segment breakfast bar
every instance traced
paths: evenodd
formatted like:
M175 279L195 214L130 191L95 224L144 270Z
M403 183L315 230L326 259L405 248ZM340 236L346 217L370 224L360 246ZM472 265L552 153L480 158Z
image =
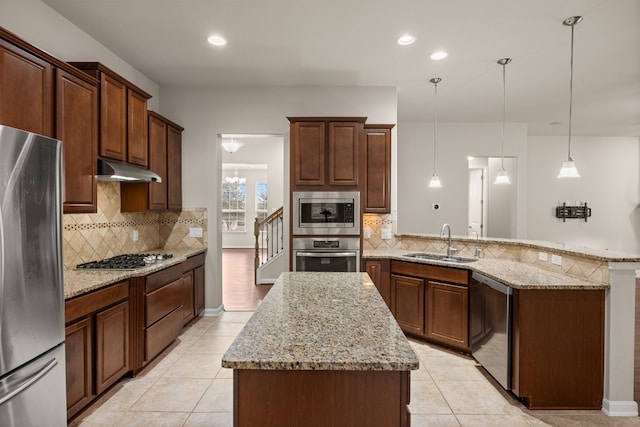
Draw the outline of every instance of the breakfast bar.
M409 426L410 371L419 368L418 358L367 273L335 273L285 272L279 277L267 296L223 357L221 366L234 369L234 426L260 425L265 426L300 425L329 426Z

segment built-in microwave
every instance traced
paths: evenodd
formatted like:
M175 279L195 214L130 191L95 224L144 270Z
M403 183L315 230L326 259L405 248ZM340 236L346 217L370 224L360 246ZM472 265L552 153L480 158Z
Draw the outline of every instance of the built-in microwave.
M293 192L293 235L333 235L337 234L344 235L360 235L360 192Z

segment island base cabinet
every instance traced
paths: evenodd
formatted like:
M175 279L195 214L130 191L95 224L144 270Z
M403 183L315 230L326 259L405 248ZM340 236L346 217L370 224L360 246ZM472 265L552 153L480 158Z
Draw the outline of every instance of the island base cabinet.
M525 290L515 289L513 297L513 352L512 391L531 409L601 409L603 396L604 358L604 321L605 299L604 290Z
M255 370L235 369L234 374L234 427L257 426L286 426L343 427L354 426L382 427L397 426L408 427L410 423L409 403L410 397L410 371L319 371L297 370Z

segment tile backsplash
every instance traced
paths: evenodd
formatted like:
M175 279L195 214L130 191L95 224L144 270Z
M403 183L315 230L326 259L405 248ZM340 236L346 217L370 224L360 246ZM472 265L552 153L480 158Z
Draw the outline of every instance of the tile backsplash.
M126 253L138 253L166 247L177 248L205 248L207 244L207 212L205 208L186 208L179 212L169 212L121 213L120 208L120 182L98 182L98 212L94 214L63 214L63 260L66 268L73 268L78 264ZM203 237L199 238L188 237L190 227L198 227L203 229ZM136 229L138 234L138 240L134 241L133 236Z

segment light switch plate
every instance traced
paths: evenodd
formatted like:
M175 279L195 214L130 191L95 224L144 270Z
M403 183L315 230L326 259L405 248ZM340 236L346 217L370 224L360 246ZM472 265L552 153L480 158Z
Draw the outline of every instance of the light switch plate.
M382 239L387 240L391 239L392 237L392 229L390 228L383 228L382 231L381 235Z
M538 259L541 261L547 262L548 260L548 254L545 252L539 252L538 255Z
M556 255L552 255L551 260L552 264L558 265L562 265L562 256Z
M197 227L193 228L189 228L189 236L192 237L199 238L203 237L203 229L200 227Z
M136 242L139 240L139 234L138 230L133 230L132 235L132 239L135 243Z

